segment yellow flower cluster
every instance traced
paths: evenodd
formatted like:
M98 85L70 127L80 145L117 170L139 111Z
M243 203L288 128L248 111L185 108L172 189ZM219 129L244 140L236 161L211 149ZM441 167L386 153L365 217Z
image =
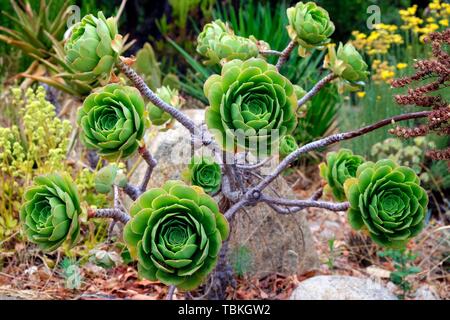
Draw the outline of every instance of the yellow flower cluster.
M424 13L429 17L423 18L416 17L417 9L417 5L413 5L413 6L404 10L399 10L400 16L404 23L401 28L405 30L410 30L416 34L420 35L419 37L422 42L427 35L432 32L440 31L449 26L450 12L450 3L441 2L440 0L433 0L428 6Z
M399 10L399 14L403 24L399 27L395 25L384 24L382 23L374 25L374 29L368 35L356 30L352 32L353 38L352 43L357 49L363 51L370 56L387 54L390 48L394 45L399 45L404 43L404 39L400 33L402 32L411 32L423 42L425 36L432 32L441 31L449 26L450 14L450 4L437 0L433 0L424 12L424 17L417 16L418 10L418 6L414 5L408 8Z
M395 25L390 25L381 23L374 25L374 31L367 35L358 31L353 31L352 34L355 38L352 42L357 49L365 51L369 55L386 54L393 44L403 44L403 39L400 34L397 34L398 27Z
M31 182L34 176L49 172L64 170L67 148L69 141L69 135L72 130L70 122L66 120L60 120L55 113L54 106L45 99L45 88L39 87L35 92L29 88L23 98L22 91L18 88L11 89L11 105L15 110L19 110L18 114L21 118L20 125L14 125L6 128L0 127L0 239L7 235L15 225L18 211L24 190Z
M397 65L397 69L400 70L404 69L408 67L408 64L404 63L398 63Z
M403 24L400 29L407 30L411 30L416 31L423 22L423 19L420 18L416 16L417 10L417 5L413 5L413 6L406 9L403 9L399 10L400 18L402 19L403 23Z
M375 59L372 64L372 80L385 82L390 84L394 78L395 76L395 66L393 66L389 65L387 61L383 61L376 59Z

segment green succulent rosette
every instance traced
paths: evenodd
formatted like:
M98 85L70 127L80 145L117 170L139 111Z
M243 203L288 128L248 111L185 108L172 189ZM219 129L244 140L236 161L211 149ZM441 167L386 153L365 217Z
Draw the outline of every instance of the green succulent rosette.
M102 12L99 12L97 17L91 14L84 16L81 21L74 25L69 37L64 47L66 55L66 62L68 66L78 73L76 77L80 80L91 82L98 80L102 83L107 83L109 79L112 70L119 57L123 44L122 37L118 32L117 22L115 18L111 17L106 19Z
M79 197L75 185L69 175L49 174L36 177L32 186L27 189L24 195L24 202L21 207L20 212L20 219L28 239L39 246L43 251L52 251L56 249L67 240L68 245L73 245L77 242L80 230L79 219L81 212Z
M375 163L368 161L358 168L355 178L348 179L344 184L345 193L350 204L348 212L348 219L351 226L357 230L363 229L367 230L371 238L378 244L385 247L400 248L404 247L410 239L418 234L424 228L424 220L428 202L427 192L420 185L419 178L413 170L407 167L399 166L391 160L381 160Z
M132 155L138 148L139 142L143 136L145 127L143 117L145 105L143 100L139 92L136 88L114 84L109 84L98 91L94 92L87 97L78 112L77 118L77 122L81 129L81 140L87 148L95 149L99 155L111 161L120 159L124 159Z
M352 151L347 149L341 149L337 152L329 152L327 155L326 163L321 163L319 166L321 176L327 183L324 188L325 194L332 194L337 201L343 201L346 199L344 189L344 184L347 179L355 177L358 167L365 162L364 158L358 155L354 155Z
M182 99L179 95L178 90L168 88L170 87L163 86L156 90L156 95L164 101L169 104L178 109L182 106ZM155 105L150 101L147 106L148 113L150 121L155 125L160 126L172 120L172 116Z
M169 180L160 188L153 188L144 193L135 201L130 210L131 219L124 228L124 237L131 254L137 258L139 276L153 281L158 280L167 285L174 285L183 290L192 290L199 286L216 265L222 242L228 237L229 231L228 222L220 212L216 202L199 187L190 187L180 181Z
M366 80L369 73L368 71L368 66L365 62L360 54L351 43L344 44L343 46L341 42L336 53L334 45L329 45L329 54L327 58L329 61L329 69L333 71L333 73L337 75L343 79L353 83L361 82Z
M128 181L126 176L123 172L118 166L117 164L109 164L98 171L95 176L94 181L94 185L97 192L102 193L110 193L112 190L114 185L124 188Z
M228 25L221 20L217 19L217 20L211 22L204 25L203 29L198 36L197 41L197 52L205 57L210 48L210 43L215 41L219 36L225 33L234 34L234 32L230 29Z
M295 139L292 135L284 135L280 140L280 144L279 149L280 155L283 159L285 157L296 150L297 150L298 146L298 145Z
M197 186L202 187L204 191L211 194L216 192L220 189L222 176L221 169L220 165L211 157L205 156L201 157L197 156L193 156L189 164L188 168L184 174L185 179L193 185Z
M329 16L328 12L324 9L318 6L313 2L298 2L295 6L287 9L287 15L289 23L287 28L290 38L295 41L300 45L299 49L299 53L301 56L305 56L308 50L315 48L321 49L325 45L330 42L330 37L335 30L335 27Z
M221 75L213 75L204 83L204 92L209 101L210 105L206 110L205 118L208 128L215 136L222 148L231 152L235 152L237 148L255 152L260 156L270 155L274 146L281 137L292 132L297 123L296 113L297 101L293 86L288 79L281 75L274 66L259 58L252 58L246 61L234 60L227 63L222 67ZM272 134L274 129L277 134Z
M216 21L206 24L203 30L198 37L197 52L201 55L206 58L205 63L207 65L219 64L223 61L230 61L234 59L246 60L259 55L259 50L256 39L252 38L251 39L235 35L233 31L224 23L217 19Z

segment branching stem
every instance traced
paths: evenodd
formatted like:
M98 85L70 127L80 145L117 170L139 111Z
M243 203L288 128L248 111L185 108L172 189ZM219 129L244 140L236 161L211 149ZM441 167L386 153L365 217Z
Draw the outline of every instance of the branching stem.
M145 173L141 184L139 189L141 193L145 191L147 187L149 181L154 168L157 164L157 161L153 157L149 151L144 145L143 147L139 147L139 153L145 161L146 162L148 166Z
M281 56L282 54L282 52L281 51L273 50L260 50L259 53L263 55L274 55Z
M349 206L349 202L337 203L323 201L309 200L296 200L290 199L276 198L264 195L261 195L261 202L272 203L279 205L294 207L304 207L302 208L311 207L322 208L327 209L333 211L342 211L347 210Z
M310 151L330 145L340 141L351 139L362 135L382 127L399 121L427 117L430 113L430 111L421 111L412 113L404 114L385 119L365 127L348 132L335 134L309 143L299 148L287 156L274 170L270 175L268 175L254 187L249 189L245 194L242 199L233 205L225 214L226 219L231 219L236 212L246 205L263 201L267 203L272 203L275 210L280 211L282 208L278 210L275 202L267 200L267 197L262 194L262 191L282 173L287 168L302 155ZM291 200L294 201L307 201L305 202L293 204L296 208L292 209L298 211L312 204L312 206L317 205L318 202L313 200ZM320 205L324 203L319 201ZM288 209L285 213L289 213ZM276 198L270 198L271 200ZM282 205L284 203L278 203ZM337 204L342 206L342 204Z
M298 107L302 106L303 105L315 96L326 84L330 82L338 76L334 75L336 74L330 73L322 79L315 84L313 88L304 95L297 103Z
M117 64L118 68L130 79L136 88L140 91L142 95L149 99L152 103L164 111L170 114L193 134L200 132L199 130L193 121L183 113L181 111L170 105L161 99L148 87L144 81L132 68L122 61L119 61Z
M130 216L128 214L121 210L117 208L107 208L105 209L99 209L95 210L91 209L88 212L88 217L91 218L110 218L116 221L118 221L124 224L125 224L130 220Z
M288 45L281 53L278 61L276 65L276 67L279 71L282 66L288 59L293 49L295 48L296 44L293 40L291 40Z

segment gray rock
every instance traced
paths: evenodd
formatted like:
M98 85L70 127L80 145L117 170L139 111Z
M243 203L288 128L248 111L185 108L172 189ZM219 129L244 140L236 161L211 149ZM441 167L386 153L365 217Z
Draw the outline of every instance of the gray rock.
M397 300L397 297L382 285L367 278L360 278L349 276L332 276L318 276L302 281L292 293L290 299L291 300Z
M417 300L440 300L440 298L436 291L433 287L430 286L425 284L425 285L420 286L416 291L414 295L414 299Z
M314 247L313 239L304 214L286 215L277 214L264 204L260 204L255 207L248 207L245 211L240 211L232 223L232 231L230 237L230 252L234 257L239 256L238 252L244 246L246 252L250 252L245 259L251 259L240 264L251 266L244 271L248 274L260 276L276 272L287 274L303 273L318 266L318 257ZM191 144L189 132L176 121L174 128L164 132L158 132L154 129L149 129L145 138L147 146L158 162L157 166L154 171L148 187L160 186L165 181L169 179L180 179L182 171L186 169L191 156ZM272 185L274 190L283 197L294 198L294 194L283 178L278 178ZM204 117L204 110L183 110L186 114L198 124L202 124ZM138 167L130 182L138 184L145 171L146 165L142 163ZM202 148L203 152L208 152L207 148Z

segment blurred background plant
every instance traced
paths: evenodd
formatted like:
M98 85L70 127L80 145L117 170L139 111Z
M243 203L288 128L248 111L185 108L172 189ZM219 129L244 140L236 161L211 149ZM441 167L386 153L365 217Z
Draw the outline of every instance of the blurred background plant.
M0 40L6 44L3 48L13 47L19 50L21 54L26 55L28 59L22 61L21 67L28 66L8 80L12 81L21 78L26 78L21 84L21 88L25 88L35 81L45 83L59 90L78 98L85 96L95 87L97 83L88 83L78 80L73 76L77 73L66 63L63 47L64 36L67 28L77 22L76 11L72 10L70 1L24 1L10 0L10 10L2 10L2 14L10 24L10 28L2 25L0 29ZM127 50L132 44L126 41L129 36L125 35L123 51ZM6 52L12 49L2 49ZM120 18L121 8L118 12ZM122 5L127 2L123 0Z
M231 249L229 255L229 259L234 272L237 276L242 277L246 276L251 270L253 261L252 254L251 250L245 245L241 245Z
M21 203L24 190L31 184L34 177L49 172L67 172L75 177L80 195L82 200L89 205L102 206L106 204L108 199L105 195L94 193L94 180L95 172L88 168L83 168L66 157L74 146L73 128L69 120L63 120L57 117L55 111L55 106L45 99L46 93L45 88L41 86L34 90L30 88L25 92L17 87L12 87L7 92L3 93L1 99L0 112L3 116L0 129L0 226L0 241L14 234L17 230L18 211Z
M189 108L204 108L207 102L202 90L204 82L218 67L205 66L196 52L196 39L204 24L216 19L225 20L238 36L254 38L268 42L273 50L282 51L290 41L285 27L287 23L286 9L298 1L262 0L258 1L220 0L69 0L0 0L0 7L6 14L0 14L0 162L1 169L0 202L0 247L14 250L4 241L17 235L17 211L23 191L37 174L58 170L70 172L76 182L83 202L93 207L103 207L112 202L112 195L95 193L95 172L103 166L96 157L77 149L76 134L69 123L74 123L73 113L64 113L58 104L72 99L78 100L93 88L57 75L67 71L57 51L62 47L64 33L69 17L68 6L74 4L80 7L80 16L101 10L108 16L121 12L119 30L130 35L128 55L136 55L135 68L153 90L165 86L179 90ZM326 86L302 111L298 126L293 135L300 146L333 132L350 130L406 111L396 105L391 97L400 91L389 87L393 79L411 73L413 60L426 57L429 53L423 44L424 35L448 27L450 5L443 1L433 0L426 2L403 0L316 0L317 4L329 11L337 28L331 39L335 42L351 40L371 67L371 76L364 88L346 95L333 83ZM406 141L392 138L385 128L340 144L373 161L385 157L392 158L415 169L430 192L431 210L450 222L450 179L446 162L430 162L422 156L424 149L449 145L448 137L435 137ZM99 244L107 241L108 223L99 219L83 220L87 226L81 245L72 252L70 265L92 263L110 265L110 252L103 252ZM326 74L321 64L324 51L315 51L304 59L293 53L280 72L307 91ZM297 180L313 182L315 167L327 150L319 150L298 161L297 167L285 172L297 179L296 172L302 177ZM229 254L235 273L244 277L252 267L252 255L244 245ZM380 7L381 22L372 29L367 29L368 7L371 3ZM120 241L115 248L125 263L132 262L127 248ZM340 256L335 254L334 243L329 243L331 252L329 264L332 268ZM26 94L15 85L32 88ZM267 56L268 62L275 63L278 57ZM53 86L56 90L40 87L43 83ZM439 92L448 97L450 92Z
M418 4L404 3L404 6L394 10L394 15L385 15L382 10L381 23L374 25L374 29L365 31L356 30L352 31L351 41L360 52L371 67L371 76L363 90L351 93L344 97L344 103L339 110L338 119L338 124L340 131L346 131L350 129L363 126L400 113L421 110L417 107L410 107L404 110L395 103L393 96L401 91L390 86L393 79L412 73L414 59L428 58L431 52L430 47L423 45L424 37L431 32L447 29L450 16L450 3L438 0L432 0L428 3ZM417 139L411 141L392 139L392 135L385 130L376 130L362 137L345 142L340 145L373 160L379 159L381 153L388 157L397 158L400 162L412 164L421 176L422 182L439 198L439 202L448 200L448 169L446 163L438 162L431 163L422 156L418 156L418 147L422 149L420 153L432 146L443 147L448 146L450 140L448 136L430 136L425 140ZM438 93L445 99L450 98L450 91L441 89ZM409 121L408 127L415 122Z

